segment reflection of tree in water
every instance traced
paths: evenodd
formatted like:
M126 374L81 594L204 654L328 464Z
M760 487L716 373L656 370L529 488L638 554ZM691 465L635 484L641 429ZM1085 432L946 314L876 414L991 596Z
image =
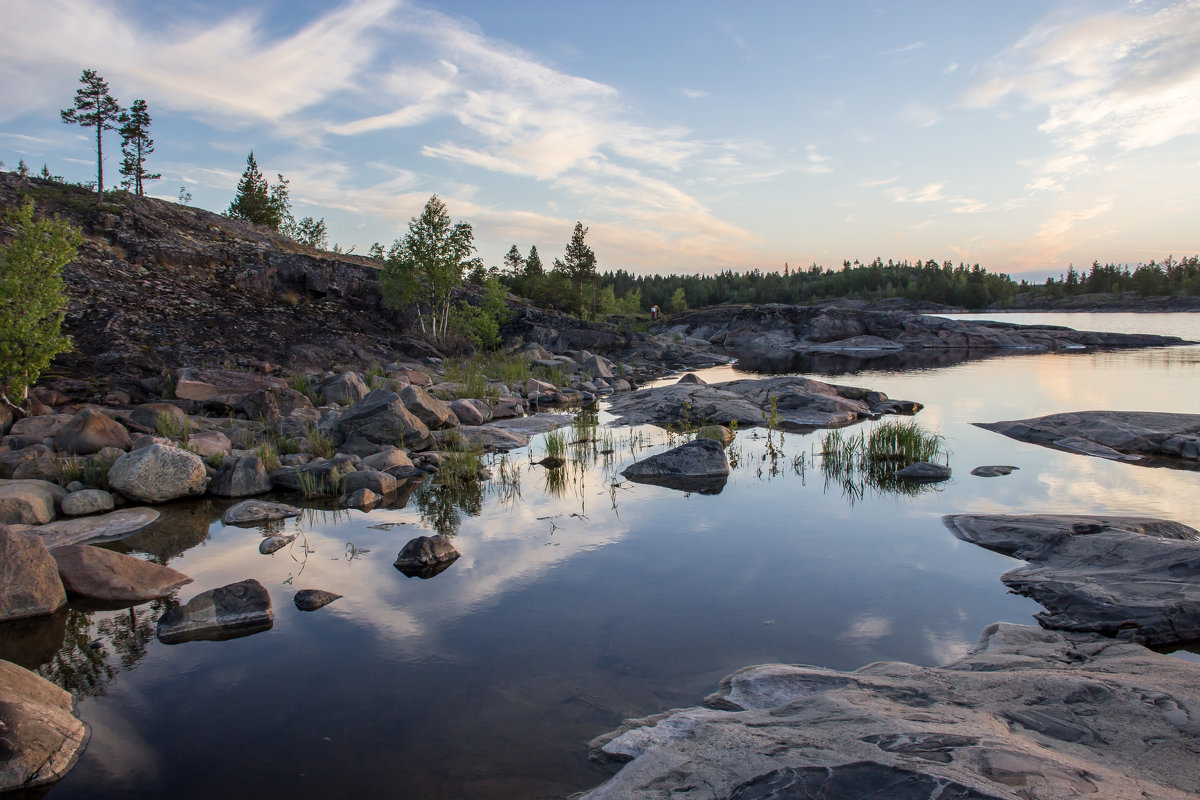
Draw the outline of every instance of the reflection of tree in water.
M221 515L211 500L206 499L198 501L179 503L161 509L162 517L148 529L111 544L110 548L122 553L144 553L150 556L149 561L165 566L173 559L190 549L205 542L208 538L211 525Z
M172 598L165 598L135 607L112 612L69 609L62 645L48 661L36 668L38 674L78 697L102 695L121 669L130 670L146 655L148 643L155 637L157 620L166 609L179 603Z
M483 490L480 482L476 480L463 481L455 485L446 485L430 480L417 487L412 496L415 501L423 522L439 534L448 535L456 533L462 522L462 513L472 516L478 516L482 509Z

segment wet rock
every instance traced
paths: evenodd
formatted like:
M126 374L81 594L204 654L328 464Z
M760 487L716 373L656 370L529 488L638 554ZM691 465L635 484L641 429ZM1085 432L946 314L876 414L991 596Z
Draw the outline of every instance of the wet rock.
M221 519L224 525L245 526L256 526L265 522L300 516L302 510L286 504L255 500L245 500L230 507L223 514Z
M362 510L368 510L374 507L381 499L379 495L367 488L360 488L352 492L344 494L339 498L339 505L349 508L354 508Z
M166 596L179 587L192 582L191 578L171 568L89 545L69 545L55 548L51 551L64 586L71 594L122 607Z
M959 538L1031 563L1006 572L1000 579L1016 593L1030 597L1048 609L1036 616L1045 627L1073 631L1086 631L1150 645L1164 645L1200 639L1200 585L1193 579L1200 574L1200 533L1185 525L1155 518L1048 514L1044 515L952 515L942 518L949 529Z
M938 482L948 480L951 476L951 469L947 466L929 462L916 462L896 471L896 477L912 482Z
M438 534L432 536L419 536L409 541L402 549L394 562L394 566L408 577L428 578L438 574L459 558L460 554L445 536Z
M125 451L131 449L132 441L128 431L117 421L97 410L86 408L78 413L59 429L55 437L55 444L59 452L80 455L93 454L106 447L112 447Z
M134 535L147 529L159 520L161 514L152 508L136 507L98 515L59 520L29 529L40 537L48 548L81 543L120 540Z
M974 468L971 472L972 475L982 477L991 477L1006 476L1019 469L1018 467L1006 465L986 465Z
M38 535L14 531L0 524L0 622L49 614L66 604L66 595L53 558Z
M84 489L79 491L72 492L63 498L61 506L63 515L72 516L82 516L108 512L113 510L115 506L113 497L109 492L97 489Z
M1190 794L1199 773L1190 744L1197 727L1188 715L1175 712L1200 698L1200 666L1091 634L1067 634L1001 623L986 629L975 651L944 667L923 667L895 662L878 662L852 672L776 664L749 667L726 677L702 707L670 711L626 723L590 744L595 760L626 763L610 781L581 796L581 800L606 800L685 796L698 800L880 797L895 800L937 797L976 800L1056 800L1067 797L1180 800Z
M352 371L328 377L317 383L314 389L324 405L351 405L358 402L366 396L369 390L358 374Z
M194 453L175 447L156 444L124 454L116 460L108 473L108 484L127 497L143 503L161 503L178 498L203 494L207 485L207 476L202 459Z
M630 465L621 474L632 481L703 493L717 493L722 489L731 470L723 444L712 439L697 439L661 453L654 455Z
M69 693L32 672L6 661L0 661L0 792L38 787L53 783L64 777L75 764L89 737L88 727L72 714L73 700Z
M1022 441L1026 441L1061 450L1117 460L1145 461L1152 465L1194 468L1194 462L1200 459L1200 414L1182 414L1159 412L1131 412L1098 410L1055 414L1036 418L975 424L979 427Z
M284 536L282 535L270 535L263 538L258 547L260 554L267 555L272 554L285 547L298 537L295 535Z
M16 524L39 525L49 522L55 515L55 502L54 495L38 481L23 481L17 480L0 483L0 524Z
M211 494L224 497L246 497L264 493L272 489L273 485L260 457L256 453L236 458L225 458L213 479L209 488Z
M345 440L356 436L377 444L396 445L419 449L431 441L429 430L424 423L408 410L398 394L386 389L375 389L344 413L338 423L340 434Z
M197 640L222 640L240 637L267 630L273 625L273 611L269 594L258 580L250 579L204 592L188 601L185 605L168 610L160 618L157 625L157 637L165 645Z
M342 595L323 590L313 589L299 590L294 597L294 603L300 610L307 611L314 611L319 609L342 597Z

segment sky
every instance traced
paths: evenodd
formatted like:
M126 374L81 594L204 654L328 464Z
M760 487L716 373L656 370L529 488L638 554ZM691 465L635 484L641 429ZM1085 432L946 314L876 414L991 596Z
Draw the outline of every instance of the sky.
M585 224L601 270L692 274L891 258L963 262L1035 280L1098 261L1133 264L1200 251L1200 2L1011 0L843 2L665 0L606 3L371 0L173 0L0 0L0 158L10 170L21 160L72 181L95 180L95 131L60 123L84 68L97 70L121 105L147 101L156 147L147 168L164 176L148 193L216 211L227 209L251 149L264 174L288 178L294 215L326 219L331 241L360 252L401 237L432 193L443 198L453 219L472 223L480 258L498 265L511 245L537 248L546 263L563 252L577 220ZM105 142L105 183L118 182L119 138L112 132Z

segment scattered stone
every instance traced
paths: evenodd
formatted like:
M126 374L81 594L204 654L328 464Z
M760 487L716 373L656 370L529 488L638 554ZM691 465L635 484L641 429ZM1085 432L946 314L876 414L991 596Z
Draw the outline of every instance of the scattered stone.
M148 447L124 454L114 462L108 473L108 483L114 489L134 500L145 503L161 503L182 497L204 494L207 484L207 476L202 459L194 453L175 447L155 444Z
M492 417L492 412L485 402L471 399L456 399L449 404L449 408L462 425L473 426L482 425Z
M302 510L286 504L256 500L244 500L228 508L222 515L222 524L229 525L251 527L266 522L300 516Z
M0 524L0 622L49 614L66 604L66 595L53 558L40 538L34 534L14 531ZM0 727L0 742L3 742L3 729ZM0 756L4 750L0 746Z
M54 548L51 552L64 586L69 593L104 603L117 604L122 607L166 596L179 587L192 582L191 578L173 569L136 558L89 545L70 545Z
M342 476L341 485L345 493L351 494L361 489L366 489L378 496L382 496L392 493L396 490L397 482L396 478L389 474L375 469L369 468L347 473Z
M929 462L916 462L896 471L896 477L911 482L940 482L950 479L952 472L948 466Z
M235 458L225 458L210 485L209 492L214 495L226 497L246 497L264 493L272 489L273 485L260 457L256 453Z
M286 546L296 539L296 535L285 536L276 534L264 537L258 547L260 554L267 555L272 554Z
M723 444L711 439L697 439L634 463L624 469L621 474L635 482L653 484L686 491L694 491L705 494L719 493L724 486L730 471L730 465Z
M112 494L106 491L97 489L85 489L69 493L62 501L61 507L63 515L72 516L81 516L107 512L113 510L115 506Z
M413 463L406 452L393 446L386 446L384 449L372 455L363 458L363 464L373 469L384 471L397 467L411 467Z
M1061 450L1116 460L1141 461L1153 466L1169 466L1193 469L1195 461L1200 460L1200 414L1185 414L1158 412L1131 412L1098 410L1055 414L1030 419L974 424L982 428L1000 433L1008 437Z
M197 640L224 640L248 635L271 629L273 622L273 613L269 593L256 579L247 580L201 593L182 606L170 609L159 618L156 637L166 645Z
M160 512L145 506L113 511L105 514L54 521L28 530L32 533L36 533L48 548L52 548L86 542L98 542L124 539L148 528L159 520Z
M579 367L582 374L590 378L610 378L614 377L611 369L607 361L599 356L593 355L580 362Z
M676 383L685 384L709 385L701 377L694 373L687 373L680 378Z
M229 438L219 430L192 432L188 438L187 445L188 449L194 452L202 458L208 458L217 454L228 455L232 449L232 444Z
M986 465L974 468L971 472L972 475L982 477L991 477L1006 476L1019 469L1018 467L1007 465Z
M301 611L315 611L342 597L342 595L323 590L313 589L299 590L294 597L294 603Z
M0 484L0 524L16 524L39 525L47 523L55 518L55 502L54 495L41 485L41 481L7 481Z
M312 403L307 396L289 387L274 386L253 391L245 395L234 408L235 412L250 420L272 420L282 417L287 417L298 411L313 409Z
M440 573L450 566L461 555L441 533L433 536L419 536L409 541L402 549L394 562L394 566L408 577L430 578Z
M128 431L119 422L96 410L85 408L59 429L55 437L55 445L59 452L80 455L92 454L106 447L114 447L123 451L129 450L133 444Z
M30 671L6 661L0 661L0 793L52 784L65 776L74 765L88 740L89 731L86 725L72 714L73 700L71 694Z
M524 392L526 396L531 398L537 396L548 395L556 391L555 386L551 383L531 378L527 380L524 388Z

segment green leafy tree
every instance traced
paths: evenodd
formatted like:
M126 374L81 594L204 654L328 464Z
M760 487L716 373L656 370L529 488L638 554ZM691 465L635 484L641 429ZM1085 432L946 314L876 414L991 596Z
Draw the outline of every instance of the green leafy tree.
M74 259L82 237L78 230L63 221L34 218L34 205L31 201L5 214L6 225L16 228L16 237L0 254L0 401L11 407L27 398L28 388L57 355L70 347L70 339L60 331L67 302L61 272L64 266Z
M577 222L562 261L556 258L554 262L555 269L563 273L577 286L579 295L578 310L582 312L584 308L584 285L594 280L596 276L597 264L595 254L584 240L588 230L581 222Z
M421 215L410 220L408 234L395 242L381 271L380 279L385 302L392 307L415 306L422 331L444 339L449 325L452 291L462 283L464 272L479 263L470 255L475 251L472 226L465 222L452 223L442 199L433 194L425 205Z
M669 307L672 312L681 312L688 309L688 305L684 289L680 287L673 292Z
M108 85L94 70L84 69L80 79L81 88L77 89L73 107L60 112L61 121L66 124L78 124L84 128L96 128L97 170L97 195L103 194L103 162L102 135L105 130L116 130L121 111L119 104L109 93Z
M291 215L288 181L278 174L278 183L272 187L262 175L251 150L247 159L247 166L238 184L234 199L224 215L267 227L275 231L281 231L285 226L294 224Z
M324 250L328 247L327 227L323 218L315 221L312 217L304 217L298 221L288 233L291 238L300 243L313 248ZM382 245L379 249L382 253Z
M145 100L137 98L127 111L122 111L119 117L123 159L120 171L125 178L123 185L139 196L144 196L145 192L144 181L161 179L161 174L147 172L145 166L147 158L154 150L154 141L149 135L151 120Z

